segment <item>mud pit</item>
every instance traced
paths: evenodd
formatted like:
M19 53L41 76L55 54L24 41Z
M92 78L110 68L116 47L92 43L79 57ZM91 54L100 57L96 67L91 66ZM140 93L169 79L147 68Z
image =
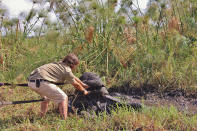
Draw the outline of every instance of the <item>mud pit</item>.
M179 111L184 112L189 115L192 115L197 113L197 92L189 93L181 89L169 89L164 90L161 92L156 88L152 86L148 85L141 87L142 88L131 87L130 88L128 84L126 84L120 87L113 87L108 90L109 91L111 96L117 97L121 97L122 99L126 99L130 101L131 102L137 102L141 103L143 100L143 104L148 107L155 106L168 106L172 105L176 107Z
M89 72L90 73L84 73L80 78L83 82L90 86L91 86L90 91L94 91L95 90L100 92L101 94L97 93L86 96L81 95L78 97L72 98L70 102L70 109L74 107L79 113L84 110L88 112L92 110L98 113L98 112L105 111L110 112L112 106L114 107L115 103L113 102L117 102L121 105L122 102L128 103L131 108L137 109L137 110L141 108L141 104L143 103L146 107L157 106L168 106L172 105L176 107L178 110L186 113L191 115L197 113L197 92L191 93L185 93L187 92L181 89L166 89L161 91L161 89L156 88L150 85L145 85L140 88L132 87L130 87L128 83L125 84L119 87L112 87L107 90L106 89L106 88L99 77L99 76L93 73ZM110 98L106 98L106 95L110 96ZM103 92L104 90L104 95L102 94ZM119 99L119 100L116 100L116 98ZM120 102L119 102L120 99L122 101Z

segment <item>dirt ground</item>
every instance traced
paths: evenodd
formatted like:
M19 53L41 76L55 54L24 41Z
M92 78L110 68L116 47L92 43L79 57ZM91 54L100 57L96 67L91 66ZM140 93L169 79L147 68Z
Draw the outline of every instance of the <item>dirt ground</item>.
M185 112L187 114L191 114L189 115L196 114L197 112L197 92L186 92L185 90L181 89L167 89L160 91L156 88L150 85L147 85L140 88L134 87L130 87L128 86L130 85L126 84L120 87L113 87L109 89L110 94L115 97L119 97L123 99L127 100L131 102L143 102L145 106L168 106L172 105L176 107L179 111Z

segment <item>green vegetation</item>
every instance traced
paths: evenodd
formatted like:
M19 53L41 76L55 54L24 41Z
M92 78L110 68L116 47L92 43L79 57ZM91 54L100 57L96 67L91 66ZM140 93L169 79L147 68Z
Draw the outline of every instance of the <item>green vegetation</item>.
M77 54L81 61L80 65L75 74L79 77L83 72L88 71L95 72L100 75L105 83L109 88L115 85L122 85L126 80L131 86L140 87L147 84L152 85L160 90L176 88L180 88L189 92L197 90L197 5L197 1L193 0L156 0L149 3L147 11L143 12L138 8L133 8L133 3L125 0L122 0L121 7L118 12L114 12L115 6L118 0L108 0L105 4L97 0L78 1L78 4L71 4L61 0L51 1L49 7L40 11L32 10L27 14L21 14L22 21L17 19L10 19L6 17L2 17L0 25L1 29L0 46L0 78L1 82L6 82L23 83L32 70L41 65L49 62L61 60L65 55L72 52ZM133 130L142 128L144 130L195 130L197 127L197 116L188 116L179 112L173 107L156 107L149 109L145 109L141 112L129 111L122 109L116 110L111 116L103 115L93 118L74 116L69 117L66 122L62 120L52 111L44 118L40 118L38 114L39 110L39 103L31 104L12 106L0 108L0 129L17 130L97 130ZM4 87L0 89L0 100L8 100L6 101L29 99L35 99L40 97L27 88L16 87L12 88ZM57 23L51 22L47 17L47 12L53 10L59 19ZM73 89L69 86L62 87L68 94L73 92ZM0 5L0 15L5 16L5 10ZM34 4L43 4L47 1L34 0ZM40 27L34 27L39 20L43 21ZM36 33L34 37L29 37L32 31Z

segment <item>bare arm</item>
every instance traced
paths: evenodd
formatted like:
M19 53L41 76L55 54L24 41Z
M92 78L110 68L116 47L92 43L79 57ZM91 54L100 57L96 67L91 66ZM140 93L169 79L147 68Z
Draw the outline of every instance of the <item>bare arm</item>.
M83 92L84 95L87 95L88 93L88 91L83 87L81 83L79 83L76 79L72 84L76 89L82 92Z
M83 86L83 88L87 89L88 87L89 89L89 86L82 82L79 78L75 77L75 80Z

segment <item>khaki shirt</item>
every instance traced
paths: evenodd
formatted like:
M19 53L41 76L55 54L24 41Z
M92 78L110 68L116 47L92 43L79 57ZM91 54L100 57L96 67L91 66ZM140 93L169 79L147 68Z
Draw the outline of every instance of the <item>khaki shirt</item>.
M74 76L70 67L65 65L63 62L56 62L52 63L46 64L34 70L30 75L28 79L30 80L43 79L53 82L58 83L63 83L70 84L74 82L74 80L75 76Z

